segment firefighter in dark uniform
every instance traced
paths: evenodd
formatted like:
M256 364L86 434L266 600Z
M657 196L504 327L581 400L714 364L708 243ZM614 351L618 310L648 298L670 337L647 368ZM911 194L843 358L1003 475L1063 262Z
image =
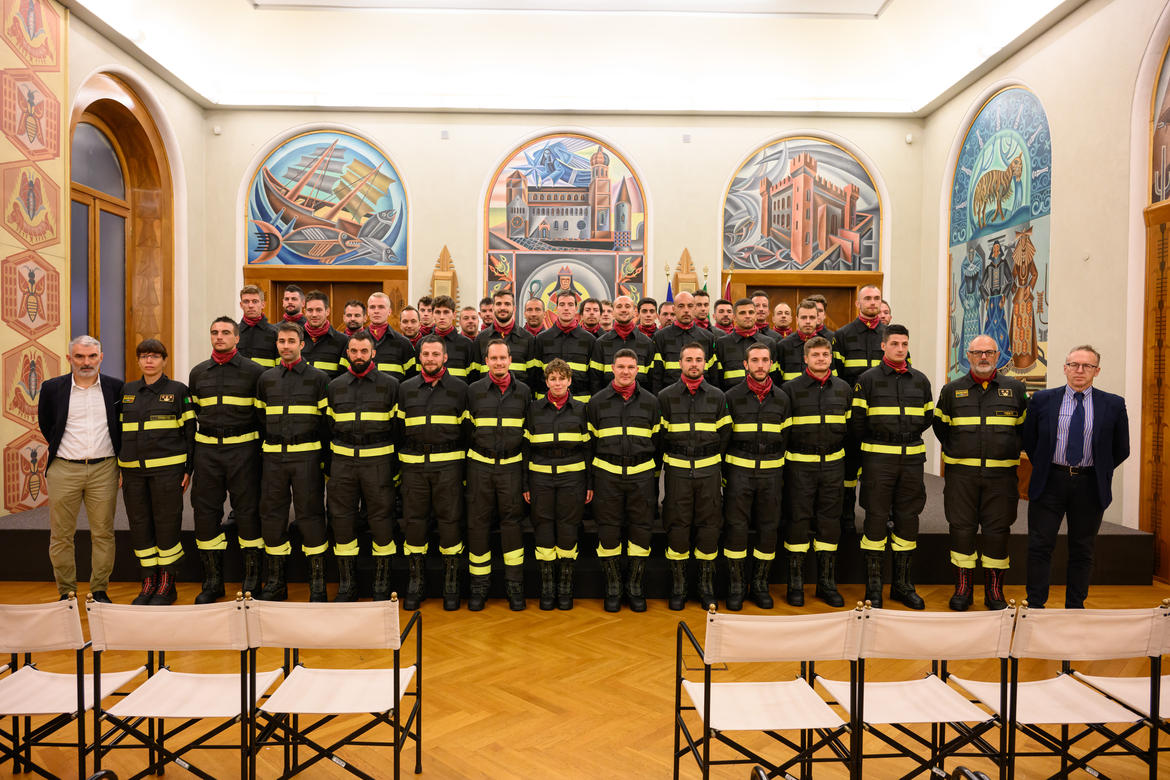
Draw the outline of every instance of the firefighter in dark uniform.
M544 398L533 400L528 407L525 431L529 447L527 492L523 495L530 505L535 539L535 554L541 569L540 609L547 611L555 607L565 610L573 608L573 568L578 555L578 537L585 504L592 502L592 440L587 427L586 404L570 397L572 371L564 361L554 358L544 369L547 392Z
M574 398L587 403L590 396L590 360L596 339L579 325L575 293L562 291L555 299L556 321L536 336L534 357L537 361L530 372L530 385L534 391L541 394L545 391L542 368L555 358L559 358L568 364L573 373L572 384L575 391Z
M502 339L493 339L487 346L487 376L468 386L467 401L471 428L466 467L467 536L470 580L469 610L483 610L489 588L492 567L490 537L493 515L498 515L506 594L510 608L518 612L525 608L523 581L524 546L520 524L525 510L523 494L528 491L525 458L526 444L524 428L527 409L533 395L526 384L514 378L510 370L511 360L507 345Z
M817 332L817 307L812 301L807 299L798 305L795 331L777 342L775 352L778 373L782 382L786 382L802 376L806 372L805 347L809 340L820 336ZM851 384L845 383L851 388Z
M328 296L321 292L314 290L307 295L304 311L306 321L304 325L305 341L302 357L310 365L324 372L332 379L344 373L347 365L346 352L348 337L331 327L329 318L330 312Z
M890 597L913 609L924 609L924 602L915 590L911 578L911 566L918 533L919 514L925 506L926 494L924 482L925 445L921 435L932 426L934 403L929 380L905 361L909 350L909 332L904 326L894 324L886 327L882 342L883 356L881 364L863 373L854 387L853 407L849 425L855 439L861 443L862 460L861 501L865 513L864 532L860 542L866 565L866 598L876 607L882 606L882 566L888 534L893 552L894 579ZM886 533L892 511L893 533Z
M224 595L223 558L228 541L221 527L225 499L229 496L236 523L238 541L244 560L243 591L259 596L261 582L264 545L259 516L261 476L260 422L256 399L257 383L266 369L237 351L238 324L227 316L215 319L210 328L212 349L211 358L196 365L190 372L188 387L199 425L195 438L193 484L191 496L197 546L203 570L204 583L195 603L210 603Z
M1022 446L1021 432L1028 402L1025 386L1018 380L997 374L998 348L992 338L981 334L971 341L967 349L971 372L945 385L940 392L933 419L933 429L941 445L945 465L944 509L950 528L950 558L957 570L956 590L949 603L951 610L966 611L973 601L975 565L981 559L985 574L984 604L991 609L1004 609L1008 605L1003 594L1003 577L1009 565L1008 544L1010 528L1017 516L1018 494L1017 470ZM976 535L982 526L981 556L976 547Z
M587 407L589 431L594 440L593 475L595 494L593 513L598 526L598 554L606 579L604 609L613 613L620 609L622 591L620 558L623 529L627 537L628 569L626 592L630 608L637 613L646 610L643 580L658 496L656 471L659 467L661 416L658 397L637 384L637 357L633 351L622 350L616 353L612 369L615 377L612 383L592 396Z
M715 365L715 357L713 348L714 338L711 332L697 326L694 317L694 298L689 292L682 292L675 296L674 305L675 319L673 323L656 331L653 337L657 353L657 360L652 372L651 388L656 392L678 381L681 375L680 358L682 348L692 342L701 344L706 356L705 371L712 372Z
M433 335L442 338L445 344L447 357L446 372L466 383L474 382L479 376L475 366L477 359L475 343L460 332L455 321L455 301L449 296L437 296L434 300L433 308L434 326Z
M613 327L601 335L594 344L590 361L590 374L591 392L597 392L613 381L612 365L614 356L620 349L629 349L635 352L638 362L637 383L647 389L651 389L651 368L655 364L656 348L653 340L639 329L636 322L636 307L631 297L622 295L614 300L614 320Z
M391 308L389 296L381 292L375 292L368 297L367 304L369 323L367 329L374 338L375 356L375 367L379 372L387 374L400 382L416 374L416 356L414 347L408 338L394 329L389 323Z
M479 333L476 340L476 358L474 368L477 374L481 377L487 373L486 360L488 342L499 338L507 344L511 358L511 366L510 371L514 379L528 383L529 372L534 365L538 365L534 358L534 339L523 327L517 327L515 316L514 297L510 290L497 290L492 297L492 324Z
M301 287L295 284L288 284L284 289L282 297L282 304L283 310L281 322L287 322L296 324L301 327L303 332L307 321L304 310L306 299L305 293Z
M429 519L433 514L438 527L440 549L444 565L444 610L459 609L459 559L464 550L462 525L464 464L467 436L467 385L445 369L446 345L442 338L432 334L421 339L419 353L421 372L400 385L399 408L404 421L403 439L399 455L402 477L403 526L405 537L403 548L409 566L409 582L403 608L415 610L425 597L424 562L428 549Z
M120 416L122 436L118 456L123 494L134 552L142 571L142 589L133 604L170 605L176 600L175 571L183 552L180 536L183 508L183 494L188 486L193 462L195 426L195 415L186 385L169 378L164 373L167 356L166 347L158 339L145 339L135 348L143 378L124 384Z
M287 599L287 561L292 549L288 534L290 502L295 512L296 523L302 537L302 549L309 562L310 602L327 601L324 556L328 548L324 499L325 466L329 439L327 408L328 375L306 364L301 355L303 336L300 326L293 323L280 323L277 341L281 362L261 375L257 388L257 402L264 415L263 470L261 497L261 525L268 562L268 573L261 599L278 601Z
M239 302L243 315L238 325L238 343L237 348L242 356L255 362L264 368L275 367L278 356L276 346L276 328L267 319L264 313L264 298L261 289L254 285L247 285L241 288Z
M789 555L788 604L802 607L804 558L810 547L810 532L817 565L816 596L832 607L843 607L844 600L837 590L835 572L840 530L840 507L844 469L844 445L852 404L852 387L831 373L832 351L828 340L814 336L804 343L806 371L785 383L782 388L789 400L791 413L785 467L785 516L787 520L784 545Z
M762 610L774 607L768 586L771 567L775 558L782 503L783 476L790 412L789 398L772 379L771 347L761 343L748 346L745 364L745 380L729 389L725 396L732 422L732 434L724 456L724 553L730 573L727 609L735 611L742 609L747 581L751 582L750 597ZM754 571L746 572L748 529L756 530L756 541L752 552Z
M755 324L755 307L749 298L736 301L735 310L734 330L724 335L721 330L713 346L715 361L713 372L716 384L725 392L744 380L746 373L745 364L747 349L754 344L761 343L774 350L772 339L760 333Z
M401 428L398 404L399 383L396 379L375 369L373 337L362 329L348 340L346 372L329 383L327 412L331 422L331 473L327 497L334 544L333 548L339 571L339 585L335 601L357 601L356 559L359 553L357 530L360 506L364 505L373 541L374 575L373 600L388 600L391 594L390 585L391 556L398 552L394 539L393 514L395 499L394 477L396 472L395 444Z
M883 352L881 345L885 326L880 323L881 290L874 286L868 285L859 290L857 304L859 316L836 331L832 339L834 358L834 373L853 388L862 373L881 363ZM850 436L846 442L844 488L841 520L842 532L851 535L856 533L855 515L856 491L861 463L859 443Z
M670 564L672 584L669 606L672 610L684 609L687 597L686 567L693 546L698 565L698 595L704 610L715 604L714 572L722 521L721 493L722 457L730 438L732 425L723 392L704 380L706 353L701 345L693 343L684 347L680 355L681 379L658 394L663 423L662 439L664 479L663 517L667 536L666 557Z

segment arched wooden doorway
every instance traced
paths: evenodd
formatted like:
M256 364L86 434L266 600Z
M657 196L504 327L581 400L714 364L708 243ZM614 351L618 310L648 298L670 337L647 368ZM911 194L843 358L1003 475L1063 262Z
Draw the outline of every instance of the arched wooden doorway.
M73 159L75 169L71 189L72 273L86 273L86 285L72 284L71 311L86 322L73 322L72 332L89 332L106 342L104 371L110 374L136 376L134 348L144 338L159 338L173 351L173 313L174 217L172 178L163 140L144 102L125 81L112 74L95 74L80 88L70 121L70 143L95 154ZM107 143L120 163L124 186L121 192L81 173L79 166L102 158L102 143ZM77 296L86 295L85 306ZM119 257L124 265L116 267Z

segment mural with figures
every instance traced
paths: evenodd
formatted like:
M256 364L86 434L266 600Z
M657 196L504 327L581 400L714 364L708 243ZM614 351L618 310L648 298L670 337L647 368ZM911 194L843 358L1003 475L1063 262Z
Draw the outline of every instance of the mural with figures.
M551 294L564 288L583 298L613 299L616 295L630 295L636 303L644 295L646 222L643 189L631 166L622 156L597 139L577 134L557 134L540 137L515 150L494 174L485 205L485 292L489 295L501 288L514 291L518 311L532 298L541 298L549 308ZM551 324L551 311L546 319Z
M252 176L247 203L246 255L248 264L323 265L378 265L405 266L407 259L407 201L400 175L384 153L366 139L349 133L331 130L310 132L292 137L267 156Z
M736 171L725 198L723 210L723 269L850 271L880 271L881 203L870 173L852 153L827 140L809 137L786 137L772 142L755 151Z
M1024 381L1030 391L1045 387L1048 367L1049 262L1051 187L1051 139L1045 111L1036 95L1018 86L997 92L983 104L968 128L954 168L950 198L948 326L948 379L953 379L971 370L965 351L972 337L985 333L995 340L1001 352L997 369Z

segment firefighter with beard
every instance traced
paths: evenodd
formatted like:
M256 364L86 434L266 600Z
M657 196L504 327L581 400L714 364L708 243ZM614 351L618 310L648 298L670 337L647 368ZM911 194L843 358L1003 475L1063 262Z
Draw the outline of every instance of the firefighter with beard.
M329 321L330 311L328 296L319 291L315 290L307 294L304 311L305 321L303 328L305 335L305 344L301 355L310 365L324 372L332 379L344 373L346 366L346 353L348 337L333 328Z
M775 349L778 372L783 383L803 376L807 367L805 359L807 341L817 337L817 323L818 315L815 303L807 299L798 305L797 314L797 330L779 341Z
M539 363L533 359L534 349L533 337L522 327L517 327L515 316L514 296L509 289L496 290L491 297L492 323L480 332L476 340L476 354L475 369L478 376L484 376L487 372L487 347L492 340L497 339L503 340L508 347L511 358L511 373L514 379L528 383L529 372Z
M362 329L348 340L346 373L332 380L328 387L328 415L332 422L331 453L331 477L328 487L328 506L333 531L334 551L339 573L339 587L334 600L338 602L356 601L358 597L356 562L359 551L357 535L360 507L364 505L373 541L374 574L373 600L388 600L390 596L391 556L398 552L393 536L393 512L395 501L394 475L396 471L395 442L401 437L398 399L399 383L395 378L377 371L374 365L374 338Z
M614 300L614 325L610 330L603 333L594 344L590 361L590 376L592 392L597 392L614 380L611 368L615 354L622 349L630 349L637 355L638 365L637 383L650 390L650 369L655 363L656 350L653 340L636 326L636 307L631 297L622 295Z
M743 381L746 375L745 364L747 349L754 344L761 343L773 349L773 342L771 338L760 333L755 324L755 307L750 299L745 298L737 301L735 305L735 327L731 333L719 335L714 344L715 363L713 373L716 378L716 384L725 392Z

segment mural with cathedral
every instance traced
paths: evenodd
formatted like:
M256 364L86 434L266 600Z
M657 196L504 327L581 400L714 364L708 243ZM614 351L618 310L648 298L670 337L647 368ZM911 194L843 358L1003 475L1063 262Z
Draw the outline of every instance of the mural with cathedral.
M1050 306L1051 137L1045 112L1037 96L1023 87L1010 87L995 94L983 104L968 128L955 165L950 196L948 327L948 378L953 379L971 370L965 348L979 334L991 335L1000 349L998 370L1021 379L1032 390L1045 387L1048 370L1048 313Z
M582 298L612 299L617 295L630 295L636 302L644 296L646 219L642 186L627 160L596 138L578 134L552 134L532 140L515 150L494 174L485 205L485 292L489 295L502 288L514 291L518 311L531 298L541 298L548 308L552 292L567 288Z
M854 155L836 144L820 138L793 136L776 140L754 151L734 174L723 204L723 269L850 271L879 271L881 235L881 202L870 173Z

